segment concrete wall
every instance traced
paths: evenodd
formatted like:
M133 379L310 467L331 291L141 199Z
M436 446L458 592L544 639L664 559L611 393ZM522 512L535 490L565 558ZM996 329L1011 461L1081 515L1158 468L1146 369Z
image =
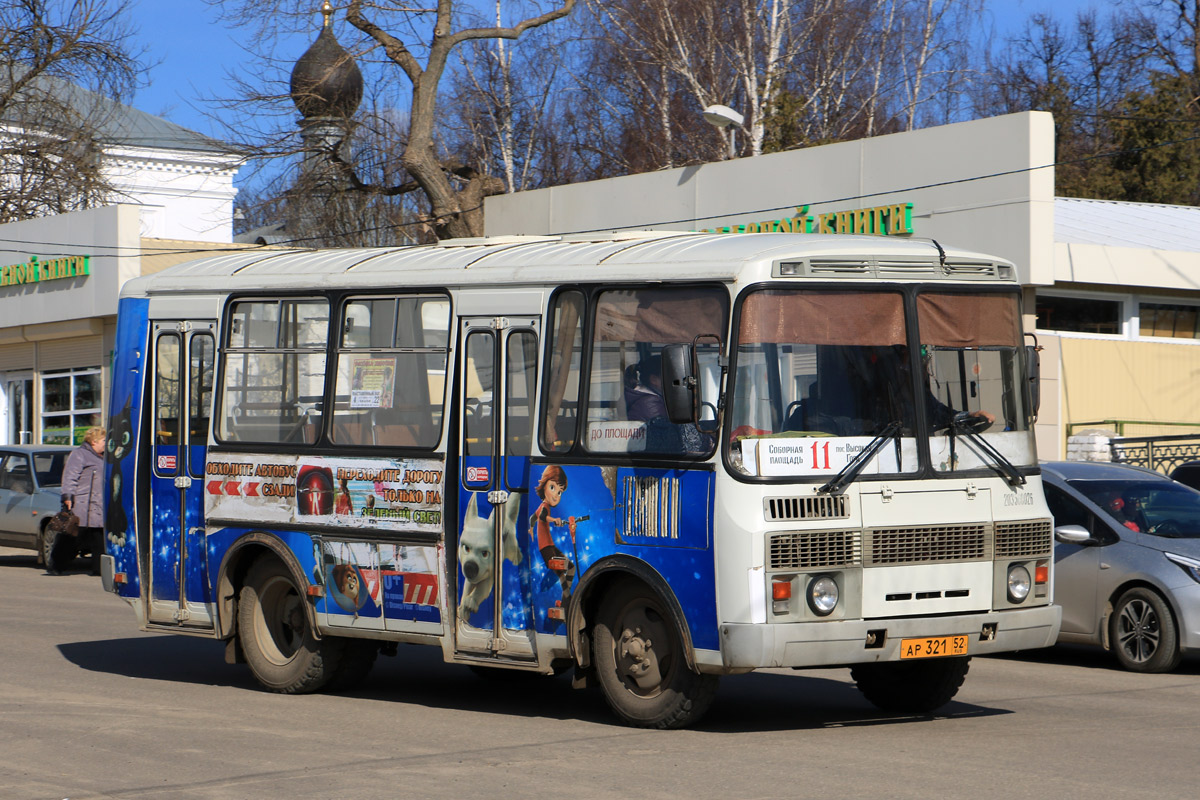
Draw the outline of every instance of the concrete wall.
M0 243L0 265L27 264L34 255L42 262L62 256L89 255L89 272L88 276L39 281L0 287L0 343L25 340L21 327L48 323L55 324L116 314L120 285L140 274L139 208L132 206L112 206L5 225Z

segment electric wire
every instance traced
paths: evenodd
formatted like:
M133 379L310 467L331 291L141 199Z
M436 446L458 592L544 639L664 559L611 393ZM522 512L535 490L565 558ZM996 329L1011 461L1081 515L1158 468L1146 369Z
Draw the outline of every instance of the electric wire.
M1200 140L1198 135L1143 146L1099 153L1037 165L905 187L750 210L726 211L716 214L615 226L560 231L553 235L577 235L621 230L648 229L660 226L696 223L708 220L764 214L804 206L828 205L883 196L970 183L1143 152ZM190 247L186 248L125 246L117 245L89 245L87 249L117 258L146 255L234 254L240 252L269 251L324 239L324 235L296 237L264 244L245 243L241 246ZM338 235L357 235L389 230L425 228L448 215L433 218L343 231ZM79 243L0 237L0 243L35 247L80 249ZM460 214L476 211L484 207L481 203L470 208L459 210ZM390 248L403 247L408 245L382 245Z

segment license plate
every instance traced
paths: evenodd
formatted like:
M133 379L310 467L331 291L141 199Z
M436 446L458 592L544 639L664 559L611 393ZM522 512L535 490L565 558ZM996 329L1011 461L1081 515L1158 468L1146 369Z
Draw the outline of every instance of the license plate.
M924 658L966 655L968 651L968 637L964 635L953 636L901 639L900 656L901 660Z

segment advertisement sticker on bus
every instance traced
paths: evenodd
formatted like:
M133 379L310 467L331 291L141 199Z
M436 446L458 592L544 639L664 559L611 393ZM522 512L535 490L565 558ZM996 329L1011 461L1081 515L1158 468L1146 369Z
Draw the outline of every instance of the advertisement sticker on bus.
M390 531L440 533L442 529L443 462L435 459L364 459L315 457L278 454L271 456L227 454L208 460L205 470L206 515L211 518L283 523L333 524L340 527L385 529Z

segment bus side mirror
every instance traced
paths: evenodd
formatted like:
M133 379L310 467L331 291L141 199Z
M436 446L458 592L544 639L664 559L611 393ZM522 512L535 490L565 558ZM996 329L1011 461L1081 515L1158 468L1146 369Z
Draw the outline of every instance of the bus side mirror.
M1029 394L1031 405L1031 415L1036 416L1040 406L1040 361L1039 352L1040 348L1036 345L1025 345L1027 380L1029 387Z
M695 377L691 374L692 358L691 346L687 344L670 344L662 349L661 365L665 404L669 421L675 425L694 422L694 405Z

